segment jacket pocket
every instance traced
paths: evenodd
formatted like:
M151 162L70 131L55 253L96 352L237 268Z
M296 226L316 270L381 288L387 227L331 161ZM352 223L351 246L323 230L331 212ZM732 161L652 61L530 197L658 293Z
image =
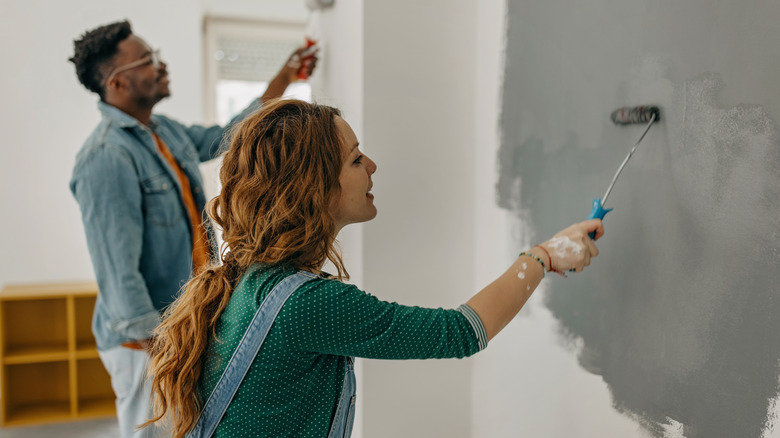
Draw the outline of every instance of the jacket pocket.
M171 226L178 222L182 216L182 206L177 192L178 188L169 176L163 173L153 176L142 181L143 199L143 208L146 221L151 224L166 226Z

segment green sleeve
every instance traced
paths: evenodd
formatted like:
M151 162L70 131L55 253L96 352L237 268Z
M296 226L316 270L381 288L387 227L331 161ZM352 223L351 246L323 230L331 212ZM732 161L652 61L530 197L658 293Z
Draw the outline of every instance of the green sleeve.
M465 305L456 310L438 309L405 306L380 300L351 285L346 285L334 280L315 280L304 286L290 298L277 319L288 345L301 351L379 359L405 359L460 358L475 354L487 345L484 328L476 313Z

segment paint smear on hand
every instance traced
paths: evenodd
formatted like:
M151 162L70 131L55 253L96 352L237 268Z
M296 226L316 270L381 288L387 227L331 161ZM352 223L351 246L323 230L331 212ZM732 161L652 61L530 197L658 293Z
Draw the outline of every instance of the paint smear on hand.
M579 255L582 251L582 246L572 240L566 236L560 236L554 238L549 241L549 248L554 251L555 254L560 257L565 257L568 255Z

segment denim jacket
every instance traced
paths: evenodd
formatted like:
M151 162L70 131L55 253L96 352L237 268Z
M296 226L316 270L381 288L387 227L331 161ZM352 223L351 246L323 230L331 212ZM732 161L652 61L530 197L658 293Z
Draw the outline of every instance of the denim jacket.
M202 211L206 202L198 163L216 157L226 128L221 127L185 126L162 115L153 115L149 127L115 107L100 101L98 105L103 119L86 141L76 158L70 188L80 207L88 245L99 289L92 325L98 348L103 351L125 342L149 338L153 329L159 324L161 311L176 298L180 289L191 276L192 264L192 229L182 200L180 184L173 169L159 152L151 132L156 133L168 147L189 180L197 208ZM231 125L259 107L258 100L232 120ZM213 250L215 241L212 230L208 231Z

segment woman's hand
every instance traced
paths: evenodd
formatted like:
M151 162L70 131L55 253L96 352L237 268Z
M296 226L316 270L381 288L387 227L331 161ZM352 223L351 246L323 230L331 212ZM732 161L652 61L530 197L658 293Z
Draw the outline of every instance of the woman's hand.
M551 239L539 245L545 250L549 258L549 270L563 274L567 272L581 272L585 266L590 265L591 258L596 257L599 252L594 242L600 238L605 233L601 219L592 219L571 226L559 232ZM595 238L591 240L588 234L595 231Z

